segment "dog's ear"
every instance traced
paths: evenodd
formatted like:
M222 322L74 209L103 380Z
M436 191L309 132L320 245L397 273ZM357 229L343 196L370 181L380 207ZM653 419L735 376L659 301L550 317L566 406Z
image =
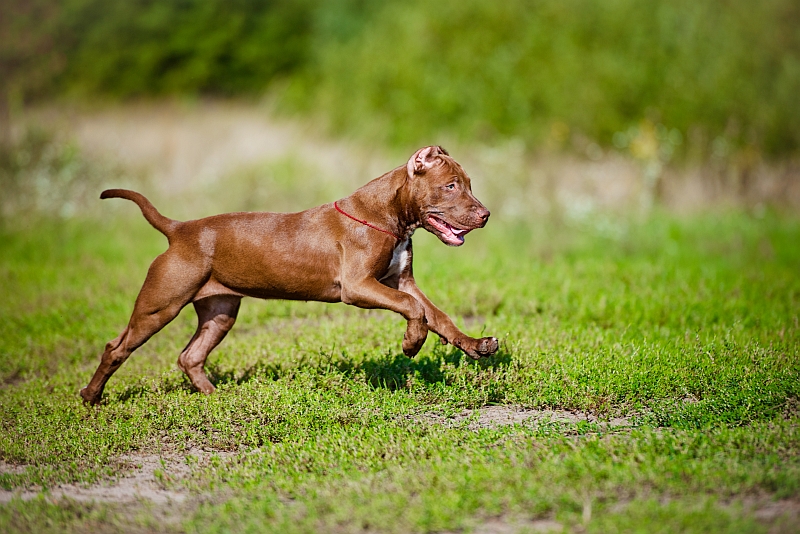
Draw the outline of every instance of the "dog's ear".
M422 174L434 166L439 160L441 155L449 155L441 146L428 146L417 151L409 160L407 166L408 175L411 179L416 174Z

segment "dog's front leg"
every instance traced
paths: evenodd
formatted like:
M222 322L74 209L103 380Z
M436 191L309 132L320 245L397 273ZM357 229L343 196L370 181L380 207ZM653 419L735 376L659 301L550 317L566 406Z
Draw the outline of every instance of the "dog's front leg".
M405 355L411 357L415 356L422 347L426 339L428 330L424 306L414 297L406 293L385 286L372 277L368 277L354 282L342 282L341 301L361 308L374 309L387 309L400 314L407 320L407 329L403 339L402 348Z
M493 337L473 338L465 334L458 329L448 315L436 307L417 286L409 268L400 278L399 287L400 291L410 295L424 306L429 329L439 335L444 343L449 342L466 353L470 358L477 359L494 354L498 349L499 345L497 339Z

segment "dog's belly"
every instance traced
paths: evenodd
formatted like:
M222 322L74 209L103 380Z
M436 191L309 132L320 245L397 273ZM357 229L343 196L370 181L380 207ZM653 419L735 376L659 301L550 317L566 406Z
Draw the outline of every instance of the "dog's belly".
M316 300L328 302L338 302L341 297L341 290L338 278L338 269L333 268L338 264L338 258L330 258L316 254L309 256L289 255L284 251L269 250L243 251L235 262L221 261L215 258L211 277L227 288L247 296L262 298L301 300Z
M244 287L240 284L225 285L212 277L202 286L193 299L197 301L211 296L222 295L268 299L300 300L328 302L341 302L341 289L338 284L321 284L312 288L302 287L283 287L279 284L266 282L252 287Z
M225 285L243 295L257 298L268 299L304 300L310 301L341 302L341 289L338 282L327 278L323 279L288 279L281 277L266 276L259 280L245 282L234 282Z
M209 250L211 261L211 278L203 289L221 295L224 287L234 294L259 298L302 300L315 300L327 302L339 302L341 297L339 278L339 253L334 239L326 239L320 228L309 223L309 217L301 214L236 214L214 222L213 250Z

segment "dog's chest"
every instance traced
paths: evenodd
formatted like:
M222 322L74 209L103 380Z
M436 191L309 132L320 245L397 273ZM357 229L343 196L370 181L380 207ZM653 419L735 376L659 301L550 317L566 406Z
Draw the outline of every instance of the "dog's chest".
M410 255L408 250L408 240L403 240L393 249L392 257L386 272L379 280L384 280L400 275L406 267L408 263Z

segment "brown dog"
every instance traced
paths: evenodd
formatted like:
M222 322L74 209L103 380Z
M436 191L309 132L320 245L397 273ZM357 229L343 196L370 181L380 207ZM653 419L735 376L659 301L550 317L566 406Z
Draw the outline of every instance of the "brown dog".
M363 308L386 308L402 315L408 322L401 349L411 358L421 349L429 329L475 359L495 353L499 347L496 337L472 338L466 335L418 289L412 274L412 233L421 226L449 246L461 246L468 231L485 226L490 213L472 194L470 178L442 147L432 146L418 150L406 164L374 180L342 200L296 213L230 213L182 223L162 216L144 196L132 191L113 189L102 192L101 198L124 198L137 203L148 222L168 238L169 248L152 262L136 303L127 328L106 346L100 364L89 384L79 392L86 403L98 404L107 381L133 351L175 318L183 307L192 301L198 315L198 329L177 362L198 390L209 395L215 390L203 370L207 356L234 325L242 296L346 303Z

